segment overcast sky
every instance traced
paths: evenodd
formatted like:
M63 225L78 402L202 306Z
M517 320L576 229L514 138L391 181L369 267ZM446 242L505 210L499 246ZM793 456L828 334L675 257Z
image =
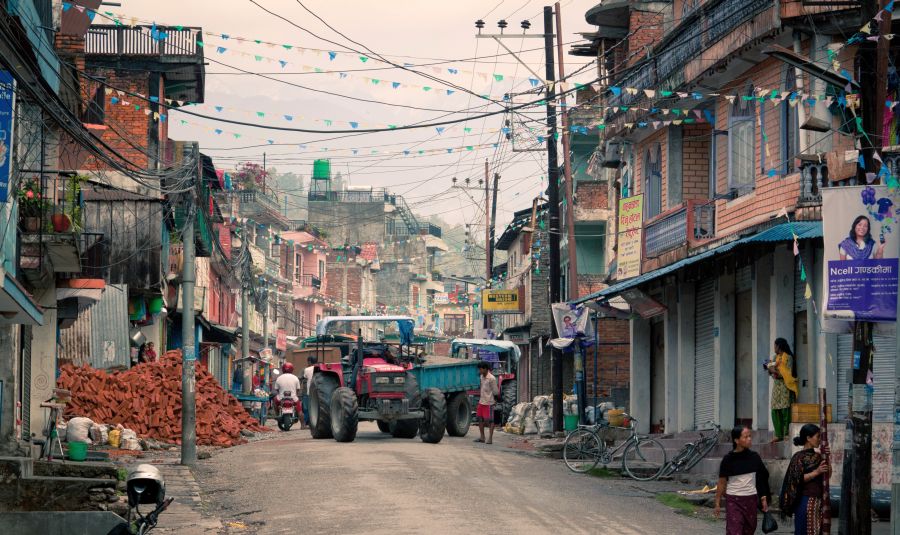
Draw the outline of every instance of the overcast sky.
M170 25L199 26L215 35L204 36L207 65L205 104L188 109L228 119L276 126L324 130L350 128L351 121L360 129L467 117L456 112L479 107L476 111L495 111L501 108L457 89L449 96L445 85L372 59L363 60L348 48L365 51L348 37L393 61L482 94L498 95L530 88L530 73L510 56L488 57L506 52L492 39L476 39L474 21L482 17L487 22L485 33L497 33L497 20L508 19L507 34L521 34L520 21L530 18L532 35L541 30L543 3L538 0L458 0L450 2L415 0L307 0L303 4L347 37L335 34L294 0L123 0L121 7L102 7L130 18ZM200 119L172 112L170 138L200 141L202 150L214 158L219 168L232 169L242 160L261 162L265 151L269 168L310 176L313 159L327 156L352 186L384 187L404 196L417 213L438 215L453 224L483 220L476 203L483 200L483 193L451 189L451 177L479 179L483 174L485 157L501 168L498 226L503 227L513 211L529 206L540 189L546 160L544 152L512 153L508 143L499 151L491 145L499 140L503 114L445 127L440 134L434 127L405 131L394 131L327 140L338 135L281 132ZM598 0L563 0L563 42L581 41L576 32L593 30L583 16ZM504 39L536 73L544 75L543 39ZM427 111L352 100L283 84L278 79L355 98L446 111ZM587 64L586 58L566 56L568 74ZM595 70L589 67L576 81L588 81ZM320 40L287 21L333 42ZM241 74L234 67L269 77ZM346 75L310 72L316 68ZM421 64L446 60L455 61L425 66ZM252 1L284 18L266 12Z

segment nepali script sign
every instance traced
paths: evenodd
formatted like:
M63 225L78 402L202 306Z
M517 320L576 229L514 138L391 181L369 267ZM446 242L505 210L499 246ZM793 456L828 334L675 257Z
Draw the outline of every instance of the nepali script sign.
M893 322L897 321L898 257L900 240L898 196L885 186L822 188L823 204L823 217L825 301L825 317L841 320L880 322Z
M616 280L623 280L640 275L641 268L642 248L643 202L642 194L620 199L619 204L617 229L618 233L618 246Z
M7 202L9 195L9 184L11 171L13 131L13 117L14 79L8 71L0 71L0 202Z

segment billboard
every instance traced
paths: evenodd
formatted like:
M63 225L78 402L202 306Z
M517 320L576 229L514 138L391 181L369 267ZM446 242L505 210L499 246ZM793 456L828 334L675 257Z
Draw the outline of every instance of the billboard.
M622 198L619 202L617 224L618 240L616 280L623 280L640 275L641 267L643 211L643 198L641 194L630 197Z
M434 305L445 305L450 304L451 300L450 299L450 295L446 292L438 292L434 294L434 302L433 300Z
M512 290L492 290L488 289L482 290L482 303L483 313L488 314L513 314L524 313L524 289L522 287Z
M823 217L825 302L824 317L834 319L855 321L892 322L897 321L898 256L900 241L897 225L900 214L897 195L889 192L887 186L860 186L856 187L823 188L823 211L829 217Z
M14 80L9 71L0 71L0 202L7 202L9 194L9 184L11 173L13 130L13 114Z

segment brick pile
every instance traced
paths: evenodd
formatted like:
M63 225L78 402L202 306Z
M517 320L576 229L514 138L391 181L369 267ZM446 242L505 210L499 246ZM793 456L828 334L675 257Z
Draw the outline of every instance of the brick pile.
M110 373L87 366L75 367L69 364L62 366L57 386L71 391L72 399L66 410L66 417L83 416L104 424L120 424L135 431L139 437L180 444L181 428L181 351L176 349L163 355L158 362L140 364L126 371ZM267 431L255 419L250 416L238 401L221 387L213 376L198 365L196 373L196 412L198 444L228 447L245 442L240 433L243 428L252 431Z

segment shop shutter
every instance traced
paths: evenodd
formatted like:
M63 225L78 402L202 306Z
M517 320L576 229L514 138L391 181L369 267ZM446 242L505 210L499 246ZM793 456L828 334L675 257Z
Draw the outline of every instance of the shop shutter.
M795 262L794 279L794 312L806 311L807 307L807 301L805 297L805 293L806 281L801 281L801 274L799 265L799 262ZM811 274L807 272L807 278Z
M715 279L702 280L697 286L695 317L695 347L694 370L695 387L694 396L694 418L695 426L699 426L708 421L715 419L715 397L717 380L714 363L715 296Z
M878 422L891 422L894 406L895 361L897 348L896 336L874 336L873 341L875 348L874 365L875 384L873 404L873 421ZM838 336L837 389L838 387L836 413L839 421L845 420L848 415L849 392L852 382L853 334L842 334Z
M22 387L21 394L22 436L22 440L31 441L30 417L31 371L32 367L31 360L32 332L32 326L28 325L23 325L21 329L22 362L21 377L21 383Z
M752 270L750 265L748 265L737 269L735 276L735 292L739 292L750 291L752 288Z

